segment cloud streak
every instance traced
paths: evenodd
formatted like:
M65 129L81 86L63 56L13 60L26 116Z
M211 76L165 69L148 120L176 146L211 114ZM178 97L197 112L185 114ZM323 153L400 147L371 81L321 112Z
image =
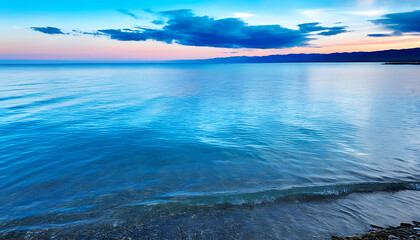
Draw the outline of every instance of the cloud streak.
M344 26L326 27L321 26L319 22L312 22L310 23L299 24L298 26L301 32L305 33L320 32L316 34L318 35L327 36L331 36L336 35L347 32L349 31L345 29L348 27Z
M135 14L126 9L117 9L117 11L121 13L131 17L135 19L139 19L139 17Z
M335 27L331 27L326 29L328 30L318 33L318 35L326 36L330 36L337 35L342 33L349 32L347 31L345 26L337 26Z
M307 23L299 24L298 26L301 32L307 33L319 31L326 30L327 28L322 26L321 27L319 22L310 22L312 23Z
M32 30L47 34L52 35L63 34L63 35L65 34L61 29L54 27L33 27L29 28L32 29Z

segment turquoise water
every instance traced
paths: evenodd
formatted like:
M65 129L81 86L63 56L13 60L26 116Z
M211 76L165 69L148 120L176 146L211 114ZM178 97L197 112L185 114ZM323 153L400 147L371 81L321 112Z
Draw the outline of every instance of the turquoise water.
M330 64L317 63L301 64L135 64L71 65L1 65L0 71L0 231L23 230L77 224L85 225L99 223L112 225L155 220L181 212L196 211L228 205L236 211L244 206L290 212L291 207L281 210L281 202L291 198L309 202L321 201L324 208L329 209L330 196L341 199L352 193L373 195L384 192L391 194L398 190L406 190L414 195L409 197L411 202L419 202L420 163L420 68L416 66L386 66L374 63ZM344 220L356 215L366 220L370 210L377 215L378 209L367 208L363 214L341 205L336 210L339 217ZM404 221L420 215L420 209L398 212L396 207L391 215ZM389 215L390 207L398 202L397 198L384 207L383 215ZM236 223L251 220L237 213ZM264 226L279 223L275 221L267 223L271 216L264 215ZM299 235L297 227L290 226L289 231ZM328 216L317 220L328 222ZM127 207L131 214L126 214Z

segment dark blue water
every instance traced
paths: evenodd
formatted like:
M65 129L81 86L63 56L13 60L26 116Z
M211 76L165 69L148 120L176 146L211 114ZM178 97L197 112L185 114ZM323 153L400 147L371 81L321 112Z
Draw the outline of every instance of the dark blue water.
M319 64L241 64L189 65L185 64L85 65L0 66L0 230L4 232L19 229L32 229L86 223L110 222L114 225L135 221L148 221L192 208L211 208L227 204L237 212L245 206L267 210L263 222L255 220L255 224L274 227L278 220L268 223L270 209L288 205L278 203L289 198L308 201L306 207L317 200L324 207L314 207L312 211L331 208L330 195L342 199L352 193L364 195L360 199L385 194L383 212L358 202L359 209L348 209L348 205L336 206L336 215L345 222L356 216L358 221L372 221L371 214L402 220L420 216L420 209L407 208L420 201L420 68L416 66L394 66L375 64ZM321 223L331 218L306 211L305 216L316 216ZM406 190L404 199L391 195L398 190ZM233 221L244 222L250 219L239 214ZM296 227L290 226L289 232L299 235ZM277 211L290 211L294 208L289 206Z

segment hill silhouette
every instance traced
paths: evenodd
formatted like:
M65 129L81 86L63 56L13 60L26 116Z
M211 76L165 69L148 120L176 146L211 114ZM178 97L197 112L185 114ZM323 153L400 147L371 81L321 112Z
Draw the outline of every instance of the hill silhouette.
M234 57L218 58L194 60L181 60L176 62L206 63L269 63L292 62L396 62L400 63L411 62L420 62L420 48L411 48L413 49L392 50L388 50L369 52L345 52L341 53L319 54L318 53L312 54L292 54L280 55L258 56L244 56Z

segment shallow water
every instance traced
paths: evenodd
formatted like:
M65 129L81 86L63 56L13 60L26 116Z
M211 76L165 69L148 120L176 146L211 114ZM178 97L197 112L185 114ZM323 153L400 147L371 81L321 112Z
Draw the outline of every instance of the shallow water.
M0 66L0 231L61 226L76 223L123 223L148 221L176 213L228 204L234 209L223 213L225 217L232 211L242 212L231 220L239 223L248 221L242 211L244 205L259 209L271 208L286 212L292 209L280 201L290 198L301 200L306 207L320 201L320 207L329 209L329 196L347 199L346 193L363 192L363 196L377 196L378 192L391 195L397 190L406 190L411 202L419 202L420 163L420 68L416 66L389 66L362 63L342 64L302 63L298 64L159 64ZM352 217L368 223L371 215L378 216L378 208L364 208L363 212L352 209L350 200L347 205L334 205L338 218L350 221ZM385 217L393 209L393 217L406 221L420 216L420 209L410 210L410 217L403 209L399 215L394 206L402 199L390 197L381 208ZM267 228L276 229L278 221L266 214L264 220ZM291 224L285 228L299 237L299 227ZM126 214L127 207L134 214ZM324 222L332 222L325 216Z

